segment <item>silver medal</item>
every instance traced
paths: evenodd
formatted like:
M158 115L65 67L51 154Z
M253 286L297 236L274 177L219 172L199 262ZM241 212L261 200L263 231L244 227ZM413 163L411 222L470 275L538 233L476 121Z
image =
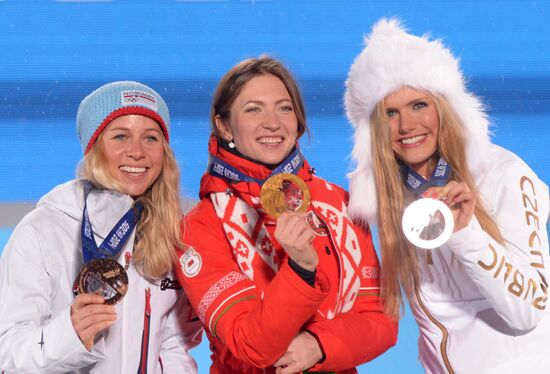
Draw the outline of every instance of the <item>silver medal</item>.
M454 219L451 211L448 206L441 201L429 198L424 198L415 201L405 209L402 221L402 227L405 235L409 242L419 248L426 249L431 249L439 247L445 243L449 239L453 232L454 228Z

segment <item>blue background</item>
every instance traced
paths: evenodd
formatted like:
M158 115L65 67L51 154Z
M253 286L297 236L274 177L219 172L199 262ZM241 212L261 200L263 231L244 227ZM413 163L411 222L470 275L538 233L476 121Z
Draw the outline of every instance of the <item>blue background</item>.
M172 117L172 143L182 171L182 193L188 198L196 198L199 180L207 161L208 118L211 95L222 74L241 59L267 53L284 61L296 76L305 98L311 137L302 141L303 151L321 176L347 187L351 130L344 116L342 98L347 70L362 46L362 38L380 16L399 16L416 35L428 32L442 40L459 56L471 90L483 97L494 123L494 141L519 154L547 184L550 180L550 158L548 150L550 111L550 5L547 1L257 1L25 1L7 0L0 3L0 214L11 214L2 204L33 202L56 185L74 177L76 166L82 155L76 136L74 119L79 102L88 92L112 80L138 80L155 88L167 101ZM417 329L408 310L401 324L398 344L387 353L360 368L361 373L423 372L417 360ZM208 347L204 343L195 353L201 374L208 371ZM0 252L11 231L11 227L0 228Z

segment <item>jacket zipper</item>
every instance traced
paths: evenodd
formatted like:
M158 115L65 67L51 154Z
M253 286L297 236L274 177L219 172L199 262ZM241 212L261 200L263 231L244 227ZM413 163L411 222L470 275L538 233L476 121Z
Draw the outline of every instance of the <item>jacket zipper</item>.
M423 311L433 324L434 324L439 328L442 333L442 340L440 346L441 353L443 361L447 370L449 374L453 374L455 373L450 363L447 352L448 332L444 325L433 317L433 316L422 301L420 297L419 290L418 286L415 283L415 290L416 298L420 306Z
M151 293L150 288L145 288L145 301L144 320L142 340L141 347L141 356L137 374L146 374L147 372L148 351L149 339L150 326L151 306L150 301L151 297Z

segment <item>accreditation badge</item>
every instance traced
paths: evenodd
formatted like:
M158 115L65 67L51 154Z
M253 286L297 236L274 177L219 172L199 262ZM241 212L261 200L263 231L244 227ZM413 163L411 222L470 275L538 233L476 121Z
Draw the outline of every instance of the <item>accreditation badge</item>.
M306 211L311 199L311 195L308 187L305 182L294 174L286 173L280 173L273 176L266 180L262 186L260 195L260 199L262 207L267 213L277 219L283 212L298 212L302 213Z
M113 305L119 302L125 295L128 289L128 276L126 271L123 266L116 261L108 258L99 258L86 263L80 271L75 284L75 294L86 293L94 293L102 296L105 300L105 304Z
M405 236L411 244L419 248L426 249L431 249L439 247L448 241L454 230L454 219L451 211L448 206L439 200L428 198L423 198L415 201L406 208L403 215L402 224L402 228Z

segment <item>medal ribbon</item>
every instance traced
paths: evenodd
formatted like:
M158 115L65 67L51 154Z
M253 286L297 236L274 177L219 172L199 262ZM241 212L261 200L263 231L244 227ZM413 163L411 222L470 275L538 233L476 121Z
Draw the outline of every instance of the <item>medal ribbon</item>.
M401 164L401 172L403 180L407 189L414 194L419 195L432 186L441 187L447 184L452 171L452 168L441 156L437 164L428 180L427 180L416 172L409 166L405 164Z
M122 248L130 236L140 217L143 207L141 203L136 203L116 224L99 247L96 244L92 227L87 210L87 197L93 187L89 181L84 184L84 198L85 202L82 221L81 231L83 255L85 263L95 259L115 256Z
M243 173L224 161L212 155L209 156L208 172L213 175L229 181L233 183L244 182L253 182L258 184L261 186L270 177L277 174L284 173L297 174L304 162L304 158L297 146L296 149L276 168L271 173L267 179L261 179L253 178Z

